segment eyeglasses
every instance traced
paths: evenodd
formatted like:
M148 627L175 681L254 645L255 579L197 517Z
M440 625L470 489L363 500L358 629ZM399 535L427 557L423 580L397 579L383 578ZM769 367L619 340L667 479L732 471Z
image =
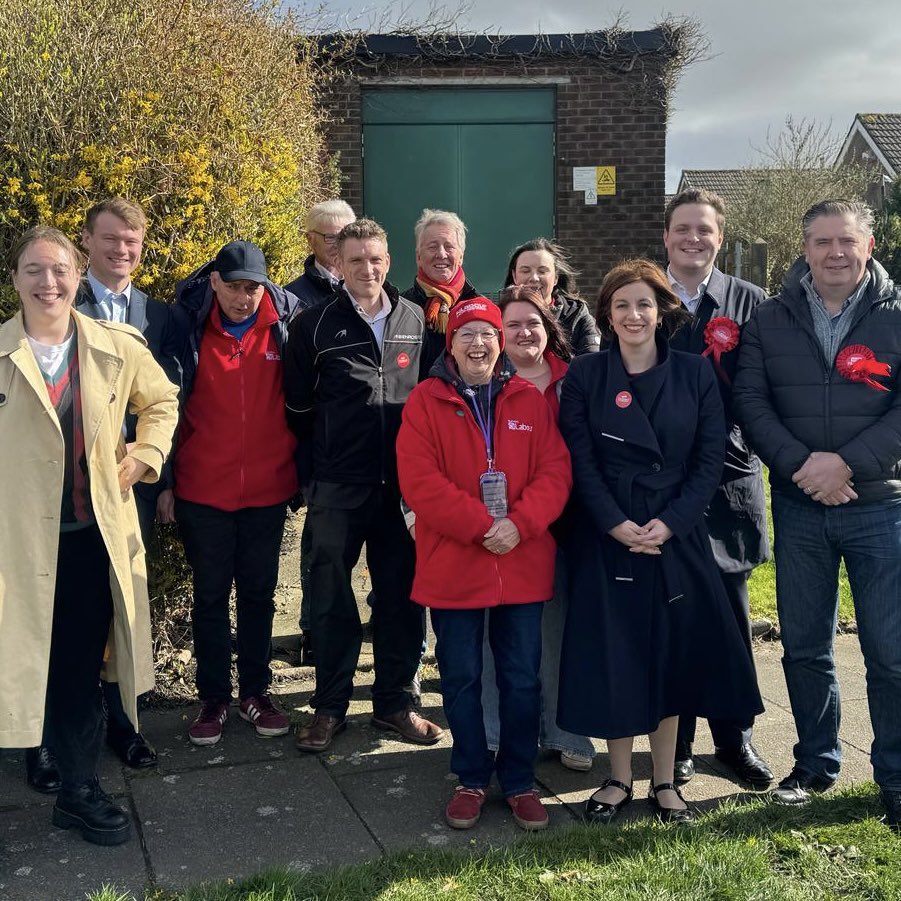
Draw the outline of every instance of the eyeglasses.
M469 330L460 330L455 333L455 337L459 339L463 344L472 344L477 337L481 338L483 344L487 344L498 340L500 334L495 330L471 331Z
M318 235L322 238L325 244L330 245L336 244L338 237L338 233L323 233L313 229L309 232Z

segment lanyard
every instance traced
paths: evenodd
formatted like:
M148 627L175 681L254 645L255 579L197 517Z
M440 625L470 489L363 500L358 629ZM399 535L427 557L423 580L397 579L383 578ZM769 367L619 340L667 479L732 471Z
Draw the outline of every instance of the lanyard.
M477 392L471 388L467 388L465 392L472 400L472 407L477 424L485 442L486 448L488 467L489 471L494 469L494 464L492 448L492 419L491 402L492 384L489 380L488 387L488 399L487 422L482 413Z

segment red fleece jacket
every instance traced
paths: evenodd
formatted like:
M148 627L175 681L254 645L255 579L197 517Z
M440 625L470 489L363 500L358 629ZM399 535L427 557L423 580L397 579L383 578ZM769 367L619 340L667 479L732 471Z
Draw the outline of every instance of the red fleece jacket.
M547 402L537 388L515 375L497 396L494 427L495 467L506 474L509 516L519 531L522 541L506 555L491 554L481 544L493 521L480 498L479 475L487 469L485 444L471 411L451 384L433 376L413 390L405 406L397 446L399 476L402 495L416 515L416 573L412 595L419 605L442 608L482 608L505 604L545 601L552 598L556 545L547 528L562 512L571 488L571 460Z
M286 424L281 355L271 326L279 319L267 292L261 301L256 322L239 341L222 327L218 302L214 301L200 345L197 375L180 424L178 452L175 459L175 495L181 499L227 511L273 505L287 501L298 489L294 455L296 440Z

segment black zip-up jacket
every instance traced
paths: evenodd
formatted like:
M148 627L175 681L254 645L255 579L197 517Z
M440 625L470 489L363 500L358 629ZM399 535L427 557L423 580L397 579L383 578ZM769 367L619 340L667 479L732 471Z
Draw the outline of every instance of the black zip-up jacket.
M810 269L803 257L788 271L780 294L758 305L744 329L733 396L735 414L748 441L769 468L772 488L814 504L790 479L813 451L838 453L851 469L858 505L901 497L901 394L897 377L901 363L901 293L879 263L871 259L867 265L871 277L841 348L861 344L872 350L877 360L891 365L891 376L874 378L889 390L884 391L844 378L834 364L828 364L815 331L808 301L800 281Z
M421 310L386 282L383 286L393 307L386 321L383 345L380 351L371 327L360 317L344 289L325 303L303 311L291 322L285 353L285 394L289 423L300 441L298 464L301 483L305 485L311 481L362 486L385 485L397 490L395 441L400 427L403 406L414 387L425 375L423 353L424 322Z
M312 307L329 299L337 292L334 284L322 275L317 268L315 262L315 255L311 254L305 259L303 274L293 281L285 286L285 290L295 295L299 300L301 309Z

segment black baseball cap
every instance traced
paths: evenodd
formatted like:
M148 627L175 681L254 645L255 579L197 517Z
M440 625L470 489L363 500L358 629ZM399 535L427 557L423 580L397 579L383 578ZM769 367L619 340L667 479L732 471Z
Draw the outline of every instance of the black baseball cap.
M214 269L224 281L246 280L260 283L268 281L267 264L262 250L256 245L247 241L239 240L230 242L222 247L217 254L214 263Z

